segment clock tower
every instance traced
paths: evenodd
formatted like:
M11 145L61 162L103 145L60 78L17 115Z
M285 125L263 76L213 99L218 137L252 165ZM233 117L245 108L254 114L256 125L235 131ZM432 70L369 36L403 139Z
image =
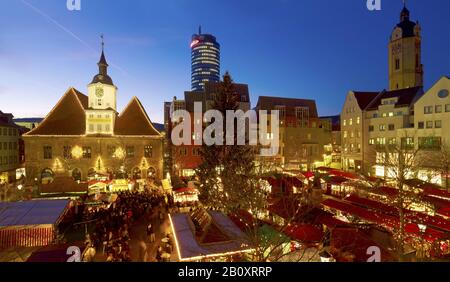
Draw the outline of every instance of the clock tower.
M390 38L389 49L389 89L394 90L420 86L423 86L423 66L421 60L421 28L418 22L414 22L410 21L410 13L404 4L400 17L400 23L396 25Z
M117 114L117 101L116 97L117 89L107 71L109 66L106 60L104 52L104 44L102 40L102 51L100 59L98 63L99 73L95 75L92 81L88 86L88 108L86 111L86 135L95 135L99 134L106 135L113 135L114 132L115 118Z

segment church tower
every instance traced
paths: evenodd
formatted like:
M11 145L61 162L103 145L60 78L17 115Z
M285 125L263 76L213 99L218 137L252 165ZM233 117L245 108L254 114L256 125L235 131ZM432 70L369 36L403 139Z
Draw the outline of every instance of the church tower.
M102 38L102 51L100 59L98 63L99 73L95 75L92 81L88 86L88 108L86 111L86 135L95 135L99 134L104 135L113 135L116 115L117 115L117 96L116 98L117 89L108 73L108 65L104 52L104 48L103 35Z
M414 22L410 21L410 13L405 3L400 15L400 23L396 25L390 38L389 49L389 86L390 90L402 89L419 86L423 86L423 66L421 60L421 28L418 22Z

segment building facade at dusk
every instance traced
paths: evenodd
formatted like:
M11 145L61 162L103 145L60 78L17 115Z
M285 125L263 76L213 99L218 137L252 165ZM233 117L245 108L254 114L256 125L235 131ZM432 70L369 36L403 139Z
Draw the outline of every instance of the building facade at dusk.
M192 145L170 146L171 129L177 124L170 121L171 112L178 110L186 110L191 115L191 130L194 131L194 124L203 122L199 120L195 120L195 110L194 103L202 103L202 117L204 112L213 109L213 104L220 87L220 82L206 82L203 90L197 91L186 91L184 94L184 100L178 100L175 96L173 102L167 102L165 107L166 111L165 116L165 124L167 133L166 137L168 146L166 147L165 154L170 157L166 158L166 162L168 162L172 165L173 173L182 177L192 177L195 173L195 169L201 164L202 160L200 153L201 146L197 145L193 145L194 141L199 136L192 135ZM238 109L239 109L245 112L250 110L250 95L248 85L245 84L233 83L235 93L239 102ZM170 170L169 166L166 170Z
M88 86L88 95L83 94L74 88L70 88L46 117L38 126L24 136L26 152L26 168L27 174L45 183L50 182L57 176L70 177L77 181L84 181L88 179L95 179L101 175L117 179L127 178L144 179L148 177L161 178L163 166L163 137L153 125L139 99L134 96L120 115L117 111L117 89L107 71L108 65L103 51L99 63L99 72Z
M199 29L199 33L192 36L191 45L191 84L191 91L201 91L204 87L206 82L220 82L220 45L217 41L215 36L208 34L202 34L201 27Z
M279 111L279 143L280 147L276 156L270 157L262 157L261 161L268 162L276 167L288 170L307 171L323 165L325 145L331 145L331 132L330 128L322 127L321 122L318 116L316 104L313 100L260 96L256 107L256 111L265 110L270 114L273 110ZM268 123L268 138L275 138L270 127L271 123L269 114Z
M16 170L20 165L20 156L21 128L13 122L13 115L11 114L4 113L0 111L0 184L14 182L16 178Z

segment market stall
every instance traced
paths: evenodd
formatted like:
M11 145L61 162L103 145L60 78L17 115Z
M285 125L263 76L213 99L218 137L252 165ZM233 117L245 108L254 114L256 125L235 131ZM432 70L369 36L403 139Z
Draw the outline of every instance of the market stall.
M11 203L0 203L0 249L15 247L32 247L49 245L56 237L58 232L57 228L69 208L70 200L43 200L41 201L31 201Z

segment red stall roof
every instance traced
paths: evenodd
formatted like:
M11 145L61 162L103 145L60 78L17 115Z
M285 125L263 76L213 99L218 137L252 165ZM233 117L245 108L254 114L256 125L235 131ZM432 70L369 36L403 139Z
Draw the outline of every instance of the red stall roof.
M380 202L369 199L359 197L353 194L348 197L345 198L345 200L354 204L371 209L375 209L380 211L380 212L389 214L394 215L398 215L398 211L397 208L388 205Z
M322 229L313 225L307 224L295 224L288 226L284 231L284 233L293 239L300 242L321 242L324 236Z

